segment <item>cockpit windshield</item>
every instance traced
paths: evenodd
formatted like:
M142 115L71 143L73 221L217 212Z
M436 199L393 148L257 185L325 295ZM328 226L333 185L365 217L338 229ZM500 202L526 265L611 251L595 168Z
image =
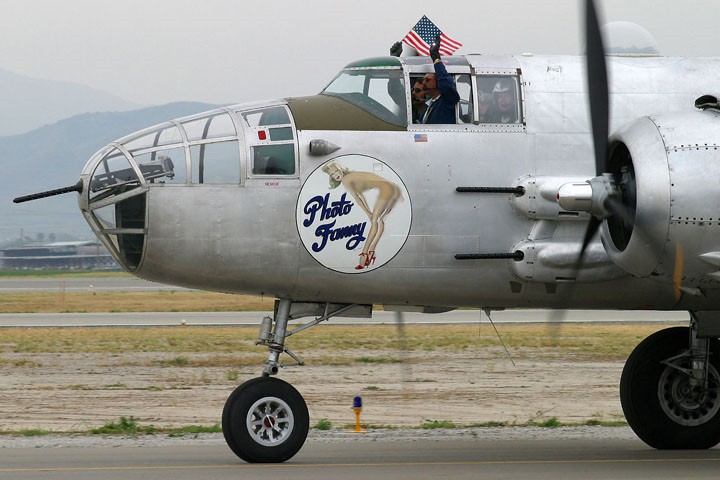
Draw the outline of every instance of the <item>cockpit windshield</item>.
M375 116L387 122L400 126L407 126L407 120L405 84L401 68L375 68L346 68L320 93L337 97L349 102Z

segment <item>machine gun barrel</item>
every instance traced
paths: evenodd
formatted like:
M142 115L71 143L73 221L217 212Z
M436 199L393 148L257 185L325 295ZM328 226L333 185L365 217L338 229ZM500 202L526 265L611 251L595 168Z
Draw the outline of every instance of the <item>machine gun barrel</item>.
M81 193L83 189L83 183L81 179L74 185L58 189L51 190L23 196L17 197L13 199L13 203L21 203L48 197L72 192L76 192Z

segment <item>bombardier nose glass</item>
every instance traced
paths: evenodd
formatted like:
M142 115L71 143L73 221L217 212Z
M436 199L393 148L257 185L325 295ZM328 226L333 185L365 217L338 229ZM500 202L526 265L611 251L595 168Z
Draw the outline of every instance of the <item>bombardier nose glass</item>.
M86 165L82 174L88 187L80 200L82 211L94 232L118 261L128 270L135 271L141 266L147 231L147 193L150 188L170 188L191 183L238 186L241 182L241 138L236 127L237 121L230 112L223 109L167 123L138 132L112 143L97 153Z
M111 187L120 187L127 184L138 183L139 179L136 171L124 153L116 148L103 157L97 166L90 183L90 191L92 197L101 196L105 197L109 194L114 193L119 193L121 189L116 189L112 192L106 192ZM105 192L104 196L101 192Z

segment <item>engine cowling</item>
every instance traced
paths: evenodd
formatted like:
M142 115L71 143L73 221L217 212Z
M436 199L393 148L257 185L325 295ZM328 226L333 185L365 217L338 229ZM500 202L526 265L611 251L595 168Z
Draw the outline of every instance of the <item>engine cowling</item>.
M668 115L644 117L619 130L611 137L609 165L630 220L614 216L602 223L603 243L611 259L625 271L640 277L652 276L670 280L682 280L683 290L691 292L707 284L717 283L720 278L720 114L712 109L702 112L679 113Z

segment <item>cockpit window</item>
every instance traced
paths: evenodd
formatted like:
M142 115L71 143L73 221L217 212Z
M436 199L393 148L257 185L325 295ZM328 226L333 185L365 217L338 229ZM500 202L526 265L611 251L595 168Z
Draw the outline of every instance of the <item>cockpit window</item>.
M519 77L514 75L506 75L500 76L492 75L484 76L477 76L478 103L479 111L478 119L479 123L500 123L507 124L522 123L521 99L519 93Z
M268 175L275 176L294 175L296 171L296 160L294 132L288 112L285 107L278 106L258 110L243 112L242 117L247 127L248 133L246 140L249 147L251 166L250 170L253 175Z
M470 75L458 75L456 78L456 86L460 99L458 103L458 116L457 123L461 124L466 123L473 123L472 85Z
M394 125L403 126L407 125L405 85L401 69L373 69L347 69L340 73L322 93L343 99L379 118Z

